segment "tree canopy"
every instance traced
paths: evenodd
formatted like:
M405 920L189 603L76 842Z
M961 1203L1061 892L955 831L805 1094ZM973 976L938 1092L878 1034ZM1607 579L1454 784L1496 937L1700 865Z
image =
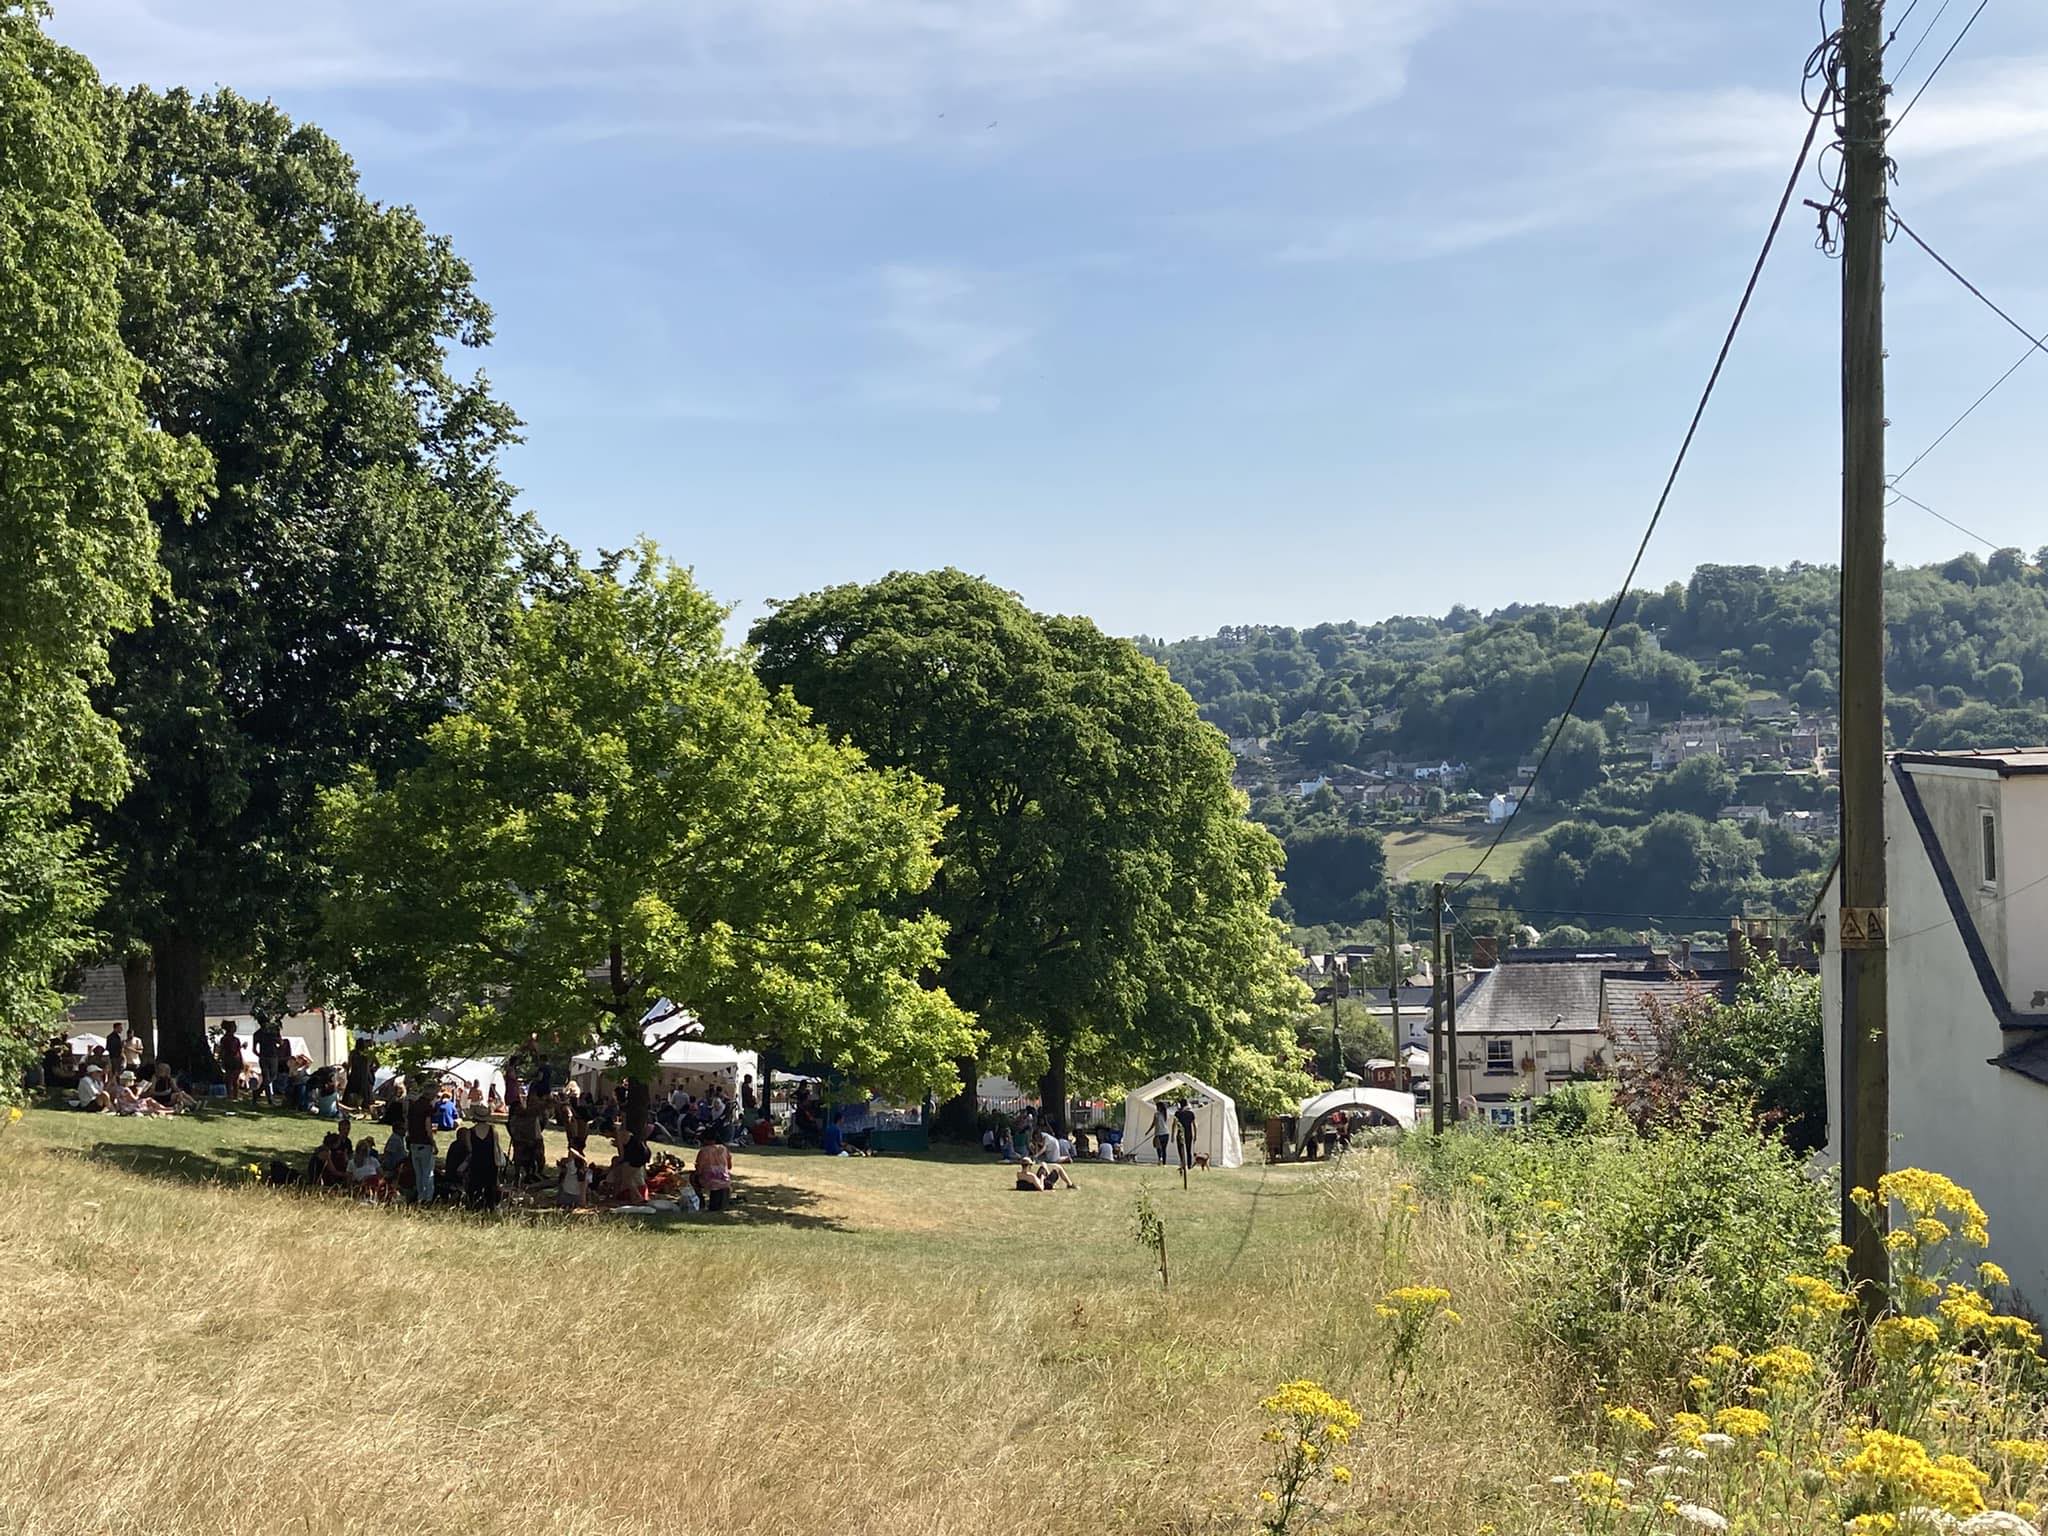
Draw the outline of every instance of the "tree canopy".
M381 788L367 771L323 796L322 817L335 873L326 952L341 1000L359 1022L431 1021L430 1038L447 1050L511 1044L532 1032L577 1046L602 1042L623 1052L630 1077L645 1083L653 1062L638 1021L664 996L699 1016L711 1037L769 1049L794 1062L828 1064L867 1086L908 1094L953 1088L953 1059L971 1050L970 1022L943 991L919 983L942 956L943 924L919 903L939 865L933 850L944 818L938 790L902 770L869 768L854 748L834 744L787 695L771 695L720 637L726 612L645 546L626 563L579 573L564 595L536 601L514 619L505 668L481 687L469 709L428 729L423 760Z
M93 706L89 690L106 679L109 638L146 620L150 598L164 590L149 502L182 517L204 474L203 454L152 429L139 399L142 371L118 332L120 250L96 217L93 201L111 173L103 147L106 105L90 64L43 33L40 5L0 4L0 569L6 576L0 595L0 1071L9 1070L30 1036L58 1007L53 983L83 950L97 889L72 812L73 797L104 803L127 787L127 767L114 722Z
M989 583L949 570L839 587L782 603L753 629L764 679L792 689L830 729L880 762L910 768L943 787L955 812L941 843L942 867L928 900L950 933L936 979L980 1017L986 1057L1014 1070L1042 1069L1045 1104L1063 1104L1070 1065L1088 1082L1108 1087L1168 1061L1202 1067L1243 1043L1277 1050L1302 1002L1278 928L1270 916L1280 849L1271 834L1245 820L1224 743L1160 666L1083 620L1041 617Z
M408 209L380 206L362 194L350 159L320 131L227 91L203 97L141 89L108 100L122 157L97 206L123 251L121 337L144 364L143 401L157 425L208 448L218 469L213 495L189 520L167 495L151 502L169 587L156 589L151 626L118 642L102 706L119 720L139 774L100 832L117 881L103 920L114 934L154 949L162 1048L186 1062L204 1052L200 992L209 972L226 963L279 971L305 960L321 880L309 846L315 794L365 763L388 769L489 665L512 591L510 493L494 464L517 424L481 379L451 375L447 351L485 343L490 319L464 263Z

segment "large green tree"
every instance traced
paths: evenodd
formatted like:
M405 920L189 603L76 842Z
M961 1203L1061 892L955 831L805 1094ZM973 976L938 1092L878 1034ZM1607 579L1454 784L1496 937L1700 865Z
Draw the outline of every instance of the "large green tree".
M109 802L127 785L126 765L114 723L93 708L89 689L106 678L109 636L143 622L162 583L148 503L157 497L169 516L179 516L201 476L203 456L151 429L139 398L142 371L118 333L120 251L97 219L92 202L111 172L103 150L106 104L89 63L43 34L40 4L0 0L0 1071L12 1082L12 1063L57 1008L53 982L81 953L97 891L72 811L73 799Z
M942 924L916 906L933 875L943 810L939 790L900 770L871 769L854 748L833 743L786 694L771 694L721 638L725 611L645 547L623 571L612 561L517 615L505 668L479 690L470 709L429 729L424 760L381 789L367 771L324 796L323 815L336 877L327 928L338 996L357 1019L378 1024L424 1021L439 1050L503 1047L527 1036L605 1044L622 1051L641 1115L654 1057L639 1022L662 996L695 1014L715 1037L832 1065L863 1085L909 1094L953 1089L952 1063L971 1043L971 1024L944 993L919 984L943 950Z
M153 951L162 1049L187 1061L203 1051L202 986L228 964L277 975L305 959L321 879L310 845L315 794L362 763L388 770L489 665L509 601L510 492L495 467L517 424L480 377L455 378L448 352L487 341L490 317L463 262L410 211L365 198L347 154L322 132L226 91L205 97L140 90L112 100L122 159L99 210L125 252L121 335L146 368L142 395L156 424L206 445L218 467L215 495L188 521L163 497L153 503L170 590L157 596L151 627L117 644L104 705L121 723L138 778L102 832L118 880L106 926Z
M791 688L828 727L881 762L910 768L944 788L953 810L927 906L948 925L947 950L932 979L980 1017L986 1056L1010 1070L1037 1071L1048 1109L1065 1103L1070 1070L1103 1087L1167 1061L1206 1066L1250 1040L1265 1049L1288 1037L1302 1000L1270 913L1279 845L1244 817L1226 746L1160 666L1084 621L1041 617L990 583L949 570L835 588L783 603L753 630L765 679ZM971 1114L978 1058L962 1057L962 1109Z

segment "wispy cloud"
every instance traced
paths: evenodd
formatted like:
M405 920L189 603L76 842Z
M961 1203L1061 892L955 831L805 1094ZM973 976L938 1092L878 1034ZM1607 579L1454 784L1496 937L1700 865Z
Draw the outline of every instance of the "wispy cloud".
M999 385L1003 371L1030 342L1033 330L1016 321L999 317L1000 301L989 280L954 268L891 264L876 275L882 304L878 328L894 355L860 381L861 398L872 405L960 413L993 413L1001 404Z
M1115 90L1129 100L1147 92L1223 91L1236 109L1223 117L1252 133L1358 110L1399 93L1409 51L1468 0L680 0L525 0L517 5L451 0L424 7L404 0L219 0L202 8L171 0L71 0L55 28L121 82L228 84L260 92L443 85L552 98L547 123L584 138L650 135L863 143L961 139L1020 106Z

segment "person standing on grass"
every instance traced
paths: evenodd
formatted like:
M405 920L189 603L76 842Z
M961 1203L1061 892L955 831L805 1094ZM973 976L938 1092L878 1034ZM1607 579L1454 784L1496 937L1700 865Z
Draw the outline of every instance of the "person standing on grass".
M414 1197L417 1204L431 1203L435 1195L435 1166L437 1150L433 1116L434 1103L424 1092L406 1101L406 1131L408 1155L414 1171Z
M253 1036L253 1044L256 1050L263 1097L275 1102L278 1080L286 1076L285 1042L282 1030L271 1018L265 1016L260 1018Z
M1175 1144L1181 1170L1185 1173L1193 1167L1194 1142L1197 1117L1195 1111L1184 1095L1179 1101L1173 1115Z
M1153 1116L1151 1136L1155 1152L1155 1161L1163 1167L1166 1162L1168 1144L1171 1133L1171 1117L1169 1109L1163 1099L1155 1099L1152 1104Z
M245 1068L245 1060L241 1040L231 1020L224 1023L216 1048L216 1061L226 1083L226 1096L231 1102L238 1096Z

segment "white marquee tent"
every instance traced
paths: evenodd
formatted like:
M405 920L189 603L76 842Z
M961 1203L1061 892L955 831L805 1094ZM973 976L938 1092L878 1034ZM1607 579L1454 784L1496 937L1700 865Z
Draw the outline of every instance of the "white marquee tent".
M1390 1119L1403 1130L1415 1129L1416 1105L1412 1094L1401 1091L1360 1086L1347 1086L1316 1094L1302 1101L1298 1121L1300 1136L1307 1137L1319 1121L1338 1110L1372 1112L1365 1115L1369 1123L1380 1123L1379 1115Z
M1236 1167L1243 1165L1243 1150L1235 1103L1230 1097L1189 1074L1174 1072L1165 1074L1130 1094L1125 1102L1123 1147L1135 1153L1138 1163L1156 1162L1152 1140L1153 1102L1164 1102L1170 1115L1184 1095L1196 1113L1194 1148L1197 1154L1205 1154L1212 1168ZM1170 1143L1167 1156L1174 1156Z

